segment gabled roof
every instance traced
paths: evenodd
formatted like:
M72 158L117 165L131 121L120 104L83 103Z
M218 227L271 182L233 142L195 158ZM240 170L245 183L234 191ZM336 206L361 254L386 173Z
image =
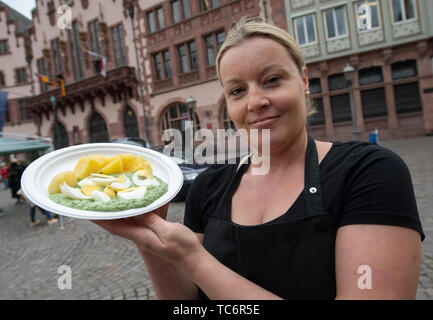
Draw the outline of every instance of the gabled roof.
M23 15L7 5L1 1L0 2L0 9L2 8L6 8L6 12L8 13L7 17L7 21L16 21L17 28L16 33L20 34L26 31L32 27L32 21Z

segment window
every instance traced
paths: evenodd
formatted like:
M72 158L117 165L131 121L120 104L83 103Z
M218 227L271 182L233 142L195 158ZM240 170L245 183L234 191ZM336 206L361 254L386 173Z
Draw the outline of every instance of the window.
M37 65L38 73L42 75L48 76L47 68L46 65L45 58L41 58L37 60ZM47 84L42 81L39 81L40 85L40 91L43 93L48 91L48 87Z
M378 88L374 89L361 91L361 96L363 116L365 119L382 116L387 116L387 108L385 90L382 86L382 88Z
M220 0L199 0L200 11L202 12L220 6L221 2Z
M379 83L383 82L382 68L380 67L370 67L372 68L367 68L359 70L359 83L361 86L375 83Z
M345 78L343 73L338 74L332 75L328 77L328 83L329 91L333 91L347 88L348 87L348 83Z
M58 121L57 121L54 128L54 146L56 150L70 146L69 145L69 139L68 134L64 126Z
M156 10L157 14L159 29L163 29L165 26L164 13L162 8L161 7Z
M172 8L173 22L176 23L180 22L182 20L190 18L191 16L190 0L176 0L171 3Z
M394 86L394 92L396 112L397 114L401 114L420 111L422 110L422 106L421 102L418 81L413 83L403 84Z
M320 125L325 123L325 119L323 107L323 99L320 97L315 97L317 98L313 98L313 107L316 111L314 114L309 117L308 122L312 126L316 125ZM319 78L311 78L313 79L309 79L309 90L312 95L319 94L322 92L321 85L321 79Z
M357 19L358 25L358 29L360 32L365 31L371 30L371 29L380 27L379 8L379 1L375 0L362 0L355 3L355 8L356 12L355 13Z
M0 71L0 87L2 86L6 86L5 78L3 73L4 72Z
M124 118L123 125L124 123L125 136L128 137L139 137L138 124L136 116L134 112L131 107L127 106L127 107L124 114Z
M416 0L391 0L392 2L393 23L402 22L408 20L415 19L416 17Z
M347 36L346 16L345 9L344 5L339 7L336 7L331 9L325 10L324 13L326 24L327 38L330 39L338 37Z
M102 48L100 40L99 26L99 22L96 20L97 21L90 22L89 25L90 40L91 46L91 51L95 53L102 54Z
M215 62L217 52L224 41L225 39L225 33L222 31L204 37L206 46L207 60L208 66L215 66L216 60Z
M103 142L107 142L109 141L109 137L107 127L105 122L101 115L100 115L96 112L92 117L90 123L90 142L92 143Z
M54 26L56 21L55 20L56 12L55 8L54 1L49 1L47 4L47 14L49 18L50 22L51 25Z
M173 23L175 23L175 24L181 21L180 9L179 4L179 0L176 0L171 3L173 19Z
M77 21L75 21L72 25L72 29L69 29L69 41L70 39L73 66L74 78L75 80L79 80L83 78L84 77L83 60L81 46L79 36L79 26Z
M156 31L164 28L165 26L164 12L162 6L151 11L147 12L147 17L149 32L150 33L156 32Z
M196 46L194 41L178 46L178 49L181 73L183 73L191 71L198 69L197 57Z
M26 68L18 68L20 69L15 69L16 83L17 84L27 83L27 72Z
M170 55L168 50L167 50L153 54L153 58L156 76L156 80L161 80L166 78L170 78L172 77L171 66Z
M27 106L27 104L25 100L19 100L19 106L21 118L21 121L30 120L32 119L32 113Z
M172 76L171 68L170 55L168 50L165 50L163 53L164 62L165 76L167 78L171 78Z
M156 31L156 25L155 16L154 12L149 12L148 14L147 12L148 24L149 28L149 32L152 33Z
M182 146L186 146L186 133L189 129L187 125L187 121L193 121L192 113L193 111L188 108L186 104L182 103L175 103L168 108L165 112L162 117L162 121L161 126L163 131L170 129L175 129L179 130L182 134ZM196 113L194 113L196 128L197 130L200 129L200 125L199 120Z
M156 79L159 80L163 79L163 73L161 59L161 55L158 53L153 56L154 60L155 69L156 75Z
M183 9L184 19L187 19L191 17L191 11L190 4L190 0L182 0L182 5Z
M318 94L322 92L321 87L321 83L320 78L313 78L309 80L309 90L311 94Z
M116 66L126 65L127 64L126 53L126 49L124 40L123 25L119 25L112 28L113 44L114 50L114 54Z
M197 53L196 49L196 45L194 41L189 43L188 44L188 45L190 61L191 70L195 70L198 69Z
M396 80L411 77L417 76L417 69L416 60L406 60L408 61L404 61L393 63L391 66L392 72L392 76L393 80Z
M189 71L188 64L187 60L186 47L185 45L180 45L178 48L180 64L181 73L184 73Z
M309 125L313 126L316 125L321 125L325 124L325 119L323 107L323 98L314 98L313 101L313 106L316 111L308 120Z
M54 68L56 74L64 72L63 71L63 60L62 53L60 47L59 39L56 39L51 42L53 56ZM48 73L44 73L42 74L46 74Z
M303 45L316 42L315 24L315 20L314 15L309 15L301 17L294 19L295 25L296 37L299 45Z
M0 43L0 55L4 55L9 53L9 51L8 40L1 40Z
M333 122L336 123L340 122L349 121L352 119L351 116L350 101L349 94L343 94L339 95L335 95L330 97L332 113Z

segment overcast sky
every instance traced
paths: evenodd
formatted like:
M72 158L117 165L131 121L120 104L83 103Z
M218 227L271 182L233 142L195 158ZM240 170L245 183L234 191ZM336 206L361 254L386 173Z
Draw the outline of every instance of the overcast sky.
M28 18L31 19L31 10L36 7L36 0L2 0L3 2L9 6L22 14Z

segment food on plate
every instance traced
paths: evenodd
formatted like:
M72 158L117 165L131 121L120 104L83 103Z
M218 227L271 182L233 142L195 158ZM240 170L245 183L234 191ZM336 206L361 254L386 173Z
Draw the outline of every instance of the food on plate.
M140 155L126 154L121 154L109 157L96 154L82 157L78 160L73 170L65 171L52 178L48 190L52 201L65 206L82 210L99 211L118 211L147 206L167 192L168 186L164 181L154 175L150 163Z

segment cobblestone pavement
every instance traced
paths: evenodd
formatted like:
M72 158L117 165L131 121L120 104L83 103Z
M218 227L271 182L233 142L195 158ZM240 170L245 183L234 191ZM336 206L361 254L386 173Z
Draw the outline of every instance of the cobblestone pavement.
M0 218L0 299L77 299L81 300L118 299L130 299L152 300L156 298L143 263L134 245L129 241L109 234L90 222L64 217L65 228L61 230L58 224L48 227L45 217L37 211L36 217L42 223L32 229L29 225L29 210L26 204L14 205L14 200L10 198L10 190L0 190L0 207L4 211ZM416 138L382 141L382 145L398 153L407 163L411 172L421 218L426 237L423 243L422 262L417 299L433 299L433 164L433 137L421 137ZM64 290L58 289L58 280L61 275L57 271L61 265L68 265L72 271L72 288ZM168 220L181 222L183 218L184 203L174 203L170 205Z

